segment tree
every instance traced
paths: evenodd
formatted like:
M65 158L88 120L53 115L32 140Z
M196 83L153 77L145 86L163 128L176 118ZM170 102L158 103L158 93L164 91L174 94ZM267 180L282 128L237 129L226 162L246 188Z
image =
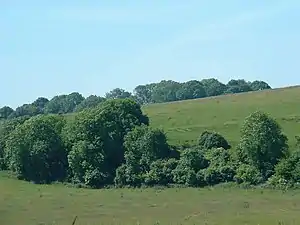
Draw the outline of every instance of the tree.
M114 89L108 93L106 93L105 97L108 99L120 99L131 98L132 96L132 94L131 93L124 90L125 89L116 88Z
M163 131L158 129L150 128L147 126L143 125L138 127L137 127L126 135L124 140L125 154L125 161L129 163L136 163L145 171L149 170L149 167L152 162L161 159L168 158L170 154L170 149L165 135ZM136 162L131 162L133 158Z
M226 86L227 86L227 88L226 93L229 94L239 93L252 91L251 87L244 79L240 79L236 80L233 79L229 81Z
M208 168L204 170L204 179L206 183L210 185L214 185L223 182L229 182L234 180L234 177L236 173L236 162L234 161L232 156L228 150L221 147L217 147L219 148L213 148L206 150L205 151L205 157L209 162L209 166Z
M146 173L145 178L145 183L148 185L166 185L174 183L172 172L177 166L178 162L179 161L173 158L169 158L171 159L160 159L153 162L150 166L150 170Z
M115 176L116 170L124 161L124 148L123 144L125 135L137 126L144 124L148 125L149 123L148 117L144 116L142 112L139 104L130 99L118 99L116 100L108 100L96 107L92 109L79 112L73 120L69 122L69 123L64 130L64 139L70 152L69 157L70 168L77 181L92 186L102 186L106 184L112 183Z
M152 96L153 90L154 89L156 85L155 83L151 83L151 84L144 85L140 85L135 88L134 91L134 96L135 96L138 103L143 104L148 104L153 102Z
M271 88L266 82L262 81L261 81L255 80L257 81L253 81L250 85L250 88L254 91L264 90L267 89L271 89Z
M202 83L196 80L192 80L181 84L181 87L177 90L176 94L176 98L179 100L183 100L192 99L207 97L205 89Z
M264 179L262 176L261 171L256 167L252 165L245 164L241 164L237 169L236 174L234 177L235 181L240 184L240 183L244 183L248 184L255 185L262 183Z
M181 85L179 82L177 82L170 80L163 80L159 83L157 83L153 89L151 99L152 97L153 102L156 103L168 102L175 101L177 100L176 93L179 89Z
M300 150L298 149L294 151L293 151L289 157L283 158L277 165L276 164L274 177L272 177L271 182L272 183L276 185L284 184L289 186L293 186L294 185L300 181Z
M77 92L73 92L66 96L66 97L64 101L63 102L63 112L66 113L74 112L75 108L83 101L84 101L84 97L79 93Z
M15 118L8 120L3 121L0 126L0 169L7 169L7 162L6 162L4 153L6 148L6 141L11 132L14 131L17 126L22 124L31 117L27 116L22 116L24 117Z
M44 111L48 114L62 114L69 113L73 112L77 105L79 105L84 99L84 98L80 93L76 92L73 92L68 95L59 95L52 98L46 105Z
M95 108L98 105L106 100L105 98L94 95L91 95L89 96L85 99L78 105L76 106L75 111L77 112L81 111L85 109L91 108Z
M256 111L246 118L242 127L241 132L241 137L240 142L237 149L238 150L237 154L241 162L251 165L255 166L262 174L265 179L269 177L273 174L275 166L281 158L285 156L288 152L287 137L282 133L281 128L275 120L264 113L259 111Z
M180 159L177 166L172 172L174 181L179 184L185 184L183 185L193 186L201 184L199 183L203 184L203 180L201 177L203 176L198 176L202 180L198 181L197 176L198 172L208 167L209 166L209 162L208 161L205 157L201 148L197 147L186 149L181 153Z
M7 119L11 113L12 114L14 111L14 110L8 106L3 106L5 107L0 108L0 120L3 119Z
M45 106L44 111L46 114L56 114L65 113L64 106L64 101L66 100L67 96L68 95L56 95L58 96L54 96Z
M36 99L32 104L33 106L37 107L39 114L40 114L44 113L44 109L46 105L49 101L48 99L43 97L40 97Z
M215 78L211 78L209 79L205 79L201 80L201 82L203 85L205 89L207 96L216 96L224 94L224 93L226 90L226 85L222 83L216 79Z
M143 177L148 173L153 162L157 160L163 159L167 159L170 157L171 153L169 146L167 143L166 137L163 131L158 129L149 128L148 126L143 125L137 127L126 135L124 139L125 154L124 155L125 161L125 165L118 170L118 176L115 180L115 183L120 186L125 185L130 185L135 186L140 185L144 181ZM135 176L134 180L130 179Z
M37 107L31 104L24 104L21 106L17 107L15 111L8 116L8 119L20 117L25 116L29 116L31 117L39 114L39 111Z
M17 126L9 135L6 142L5 157L8 164L8 168L17 174L19 178L38 183L49 183L53 181L61 181L65 178L67 169L67 154L60 136L60 130L61 125L57 126L57 123L63 123L63 117L59 117L54 115L41 115L39 116L30 118L23 123Z
M207 131L204 131L200 136L199 141L198 139L198 144L204 148L204 149L219 148L230 149L231 147L228 143L226 139L221 135L219 133Z

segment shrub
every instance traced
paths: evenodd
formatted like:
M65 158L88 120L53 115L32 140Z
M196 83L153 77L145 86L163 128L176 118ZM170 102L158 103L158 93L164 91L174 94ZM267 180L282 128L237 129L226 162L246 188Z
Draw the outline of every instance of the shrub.
M275 173L271 180L274 185L283 185L292 186L300 182L300 151L298 150L293 152L292 153L289 157L283 159L276 165L275 169Z
M237 169L236 174L234 178L235 179L237 183L246 183L254 185L256 185L262 182L263 180L263 178L259 170L254 166L245 164L241 164Z
M204 131L200 136L199 140L198 141L199 146L203 147L204 149L219 148L230 149L231 147L228 143L226 139L221 135L219 133L207 131Z
M16 173L19 178L36 182L37 183L49 183L53 181L61 181L66 177L67 165L67 154L60 136L60 131L61 127L57 124L63 124L63 118L58 116L50 115L42 115L30 119L19 125L10 133L6 142L5 156L9 169Z
M145 183L149 185L166 185L174 183L172 172L176 167L178 162L176 159L171 159L167 160L158 160L153 162L150 167L150 171L145 175Z
M261 172L265 180L269 177L274 173L274 168L280 159L286 155L288 151L287 138L282 132L280 127L276 121L264 113L258 111L253 113L246 118L241 130L241 137L240 142L237 148L237 155L240 161L248 164L254 166L257 170Z

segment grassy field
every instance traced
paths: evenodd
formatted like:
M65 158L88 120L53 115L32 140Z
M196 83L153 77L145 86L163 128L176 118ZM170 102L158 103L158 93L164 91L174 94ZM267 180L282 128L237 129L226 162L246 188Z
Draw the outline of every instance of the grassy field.
M149 116L152 126L157 127L161 127L167 132L169 140L173 144L177 143L190 142L196 141L201 132L206 129L217 131L226 137L233 146L239 141L240 131L241 126L246 116L257 110L260 110L268 113L278 121L287 135L292 146L295 144L295 135L300 134L300 112L299 108L300 98L300 87L290 87L265 91L245 93L233 95L220 96L218 97L169 103L148 105L143 108L144 112Z
M293 191L285 192L270 190L246 190L230 188L200 189L185 188L179 189L123 189L101 190L89 190L70 188L60 185L36 185L1 176L0 183L0 225L22 225L49 224L71 225L74 217L79 216L75 224L123 224L127 225L142 224L146 225L161 224L238 225L250 224L257 225L286 225L299 224L300 198L300 191Z

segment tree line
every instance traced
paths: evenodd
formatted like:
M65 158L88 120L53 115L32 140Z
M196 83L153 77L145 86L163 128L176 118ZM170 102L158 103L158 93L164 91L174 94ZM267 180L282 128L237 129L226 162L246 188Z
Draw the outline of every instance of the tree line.
M149 118L141 111L141 105L131 99L110 99L93 108L84 110L76 114L71 119L64 115L55 114L19 117L4 121L0 128L0 166L2 170L8 170L12 172L20 179L38 183L65 182L87 187L100 188L112 185L118 187L134 187L162 185L180 185L198 187L230 182L255 185L263 184L281 187L294 186L300 181L300 151L296 149L290 149L288 145L288 139L276 121L265 113L257 111L246 117L241 129L239 143L234 149L222 135L214 131L205 131L201 133L195 145L175 146L168 144L166 135L163 130L149 126Z
M236 93L262 90L271 88L266 82L257 80L252 82L248 82L242 79L234 80L230 80L226 85L216 79L211 78L209 79L204 79L200 81L194 80L182 83L170 80L162 80L161 82L137 86L132 93L120 88L115 88L103 97L91 95L86 98L79 93L75 92L68 94L58 95L49 100L44 97L40 97L30 104L24 104L16 108L15 110L8 106L0 107L0 120L16 118L24 116L33 116L41 114L63 114L81 111L88 108L93 108L102 103L108 99L121 99L130 98L142 105L152 103L159 103L175 101L192 99Z

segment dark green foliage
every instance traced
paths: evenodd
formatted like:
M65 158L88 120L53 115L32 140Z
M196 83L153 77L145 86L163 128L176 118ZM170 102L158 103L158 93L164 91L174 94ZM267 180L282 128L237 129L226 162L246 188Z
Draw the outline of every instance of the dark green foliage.
M170 80L162 80L162 81L156 84L152 91L152 96L151 94L152 102L156 103L169 102L178 100L176 94L179 89L181 86L182 85L178 82L177 82Z
M136 101L141 104L148 104L153 102L152 96L153 90L156 85L155 83L151 83L153 84L142 85L138 85L134 90L134 96L136 97Z
M207 96L216 96L224 94L226 90L226 85L222 83L216 79L215 78L211 78L209 79L205 79L201 80L201 82L204 86Z
M44 113L44 109L46 105L49 101L48 99L43 97L40 97L36 99L32 104L33 106L37 107L39 114L43 114Z
M79 104L76 107L74 111L79 112L85 109L94 108L98 105L106 100L105 98L94 95L91 95L85 99Z
M204 174L205 176L204 178L207 184L212 185L214 185L223 182L232 182L236 173L236 162L233 160L231 155L229 151L223 148L211 148L213 149L206 150L205 153L205 157L209 162L209 167L205 170Z
M108 93L106 93L105 97L108 99L120 99L131 98L132 96L132 94L131 93L119 88L116 88L114 89Z
M0 120L3 119L7 119L14 111L13 109L7 106L3 106L5 107L0 108Z
M276 185L285 183L287 185L292 185L300 182L300 150L295 150L297 151L293 151L289 157L282 159L277 165L276 164L274 177L272 179L273 184L277 184Z
M219 133L205 130L200 136L196 145L190 143L174 146L168 144L166 135L163 130L152 128L149 124L149 118L142 113L141 104L153 102L164 102L205 97L222 94L227 91L237 93L251 90L251 84L257 90L269 88L265 83L256 81L252 83L241 80L231 80L226 86L215 79L206 79L201 82L194 80L183 83L175 82L170 80L148 85L141 85L136 88L134 95L121 89L115 89L106 95L107 99L92 95L85 99L78 93L57 96L50 100L40 97L31 104L25 104L14 111L4 107L0 111L3 119L0 124L0 168L10 170L16 173L19 178L39 183L49 183L55 181L69 181L88 187L97 188L113 184L120 187L128 186L139 187L143 185L151 186L176 184L199 187L234 181L241 183L257 185L269 179L269 183L276 185L293 185L300 181L300 155L298 150L288 155L287 139L274 119L261 112L255 112L246 118L242 128L240 142L236 149L232 149L226 139ZM77 111L66 123L64 115L44 115L48 113L67 113Z
M221 135L219 133L207 131L204 131L200 136L199 140L198 141L199 146L203 147L204 149L219 148L230 149L231 147L228 143L226 139Z
M0 130L0 169L7 169L7 164L4 158L4 152L6 148L6 141L11 132L19 125L23 124L23 123L31 117L27 116L24 116L22 117L16 118L9 120L4 121L1 123Z
M116 186L119 187L130 186L135 187L139 187L144 181L143 175L140 171L139 167L135 165L132 165L124 164L117 168L116 172L116 176L114 180Z
M288 148L287 141L287 137L282 133L281 128L275 120L264 113L257 111L248 116L245 121L242 128L241 133L241 139L237 149L237 154L240 161L247 164L252 165L260 171L265 179L269 178L274 172L274 168L278 161L287 154Z
M165 134L160 130L150 128L146 126L139 126L141 127L136 127L133 131L127 134L124 140L125 153L125 157L126 163L133 164L138 164L141 168L142 172L148 171L152 162L161 159L168 158L170 154L169 146L167 142Z
M246 92L252 91L250 84L248 83L243 79L239 79L237 80L231 80L227 83L226 88L227 86L226 93L226 94L230 94Z
M144 124L148 124L148 117L142 114L140 106L132 100L128 99L119 99L117 100L108 100L95 108L78 113L74 120L69 123L64 130L64 139L70 151L69 159L70 167L76 181L79 180L79 181L89 185L96 186L112 183L115 176L116 170L124 161L124 148L123 144L125 135L137 126ZM87 179L91 179L94 182L92 183ZM79 158L77 152L81 152Z
M205 89L202 83L196 80L192 80L181 84L181 85L179 89L177 90L176 95L176 99L179 100L184 100L191 99L202 98L207 96Z
M180 161L176 168L172 171L173 179L175 183L184 185L189 186L195 186L198 184L197 179L197 172L191 168L182 164L181 165Z
M44 112L47 113L61 114L73 112L78 105L84 100L84 97L80 94L78 92L74 92L67 95L59 95L54 97L45 105Z
M256 81L251 82L250 86L253 91L265 90L266 89L271 89L271 88L266 82L262 81L260 81L256 80Z
M198 181L197 179L197 175L198 171L208 167L209 163L209 162L205 157L203 153L202 149L201 149L197 147L193 147L195 148L185 149L181 154L180 159L177 166L172 172L174 181L179 184L182 184L190 186L196 186L198 183L202 183L204 181Z
M176 159L172 158L171 159L165 160L159 160L155 161L150 165L150 169L148 173L146 173L145 178L145 183L149 185L164 185L173 184L174 182L172 174L172 172L176 167L178 163L178 161Z
M197 147L193 147L195 148L186 149L182 152L180 158L179 165L183 165L190 168L196 172L209 166L209 162L205 157L204 153L203 153L202 149L201 149Z
M89 186L94 187L99 187L105 185L108 180L109 176L108 172L105 167L104 154L102 146L97 146L87 141L77 141L72 147L71 151L69 152L68 159L69 165L71 169L73 177L73 181L77 183L83 183Z
M120 88L116 88L109 92L103 97L91 95L85 99L80 93L76 92L68 94L63 94L53 97L50 101L44 97L40 97L30 104L24 104L18 107L14 110L7 106L0 109L0 119L10 119L23 116L29 116L31 117L40 114L63 114L81 111L88 108L93 108L107 99L122 99L129 98L135 101L141 105L152 103L159 103L200 98L222 95L226 93L237 93L258 90L269 89L271 88L266 82L262 81L247 82L241 79L237 80L230 80L227 85L224 84L214 78L204 79L200 81L192 80L182 83L170 80L163 80L157 83L152 83L144 85L138 85L132 93Z
M17 107L15 111L9 115L8 119L9 119L25 116L30 116L30 117L40 114L40 112L38 108L38 107L35 106L31 104L25 104L19 107Z
M51 115L52 116L40 116L32 118L17 126L9 135L6 141L5 150L5 156L8 168L17 174L19 178L36 182L37 183L48 183L50 182L64 179L66 175L67 163L67 154L63 145L58 128L57 123L59 119L55 116ZM60 120L64 120L61 116Z
M260 171L255 166L246 164L241 164L237 169L235 177L236 182L239 183L246 183L254 185L261 184L259 183L263 182L263 177Z
M155 181L159 182L157 176L161 178L160 182L163 182L163 179L167 179L158 174L154 174L159 166L165 167L164 166L168 167L167 163L159 165L159 161L153 165L154 162L161 159L168 159L171 155L171 151L167 142L165 134L161 130L150 128L144 125L137 127L126 135L124 141L125 152L124 156L125 160L125 164L117 171L118 175L115 180L116 185L121 186L127 185L134 186L138 186L143 182L145 177L147 173L150 173L146 182L149 184L153 184ZM138 181L140 183L135 183ZM167 168L164 170L167 171Z

